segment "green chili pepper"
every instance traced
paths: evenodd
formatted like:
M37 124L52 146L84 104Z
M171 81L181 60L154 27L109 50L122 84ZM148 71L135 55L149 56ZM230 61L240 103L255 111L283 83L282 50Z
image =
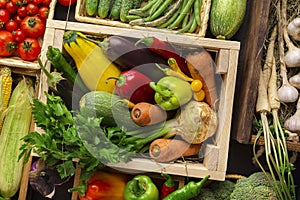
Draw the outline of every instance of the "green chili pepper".
M179 200L190 199L195 197L199 195L202 187L203 187L204 183L208 180L210 176L209 175L205 177L198 182L191 181L187 184L180 188L176 190L163 199L164 200Z
M145 175L136 175L132 180L127 183L125 188L124 195L124 199L127 200L158 200L159 198L159 192L156 186L153 182L149 176Z
M179 78L172 76L166 76L159 80L156 85L154 82L150 82L150 87L156 91L154 98L155 98L155 102L161 106L167 111L176 109L190 101L193 95L191 88L189 83Z
M46 55L47 59L51 62L52 66L62 73L63 76L69 80L74 84L78 85L81 90L87 92L88 90L84 83L81 80L79 76L77 79L77 74L75 70L72 67L66 60L59 49L51 46L48 46L48 51L47 49Z

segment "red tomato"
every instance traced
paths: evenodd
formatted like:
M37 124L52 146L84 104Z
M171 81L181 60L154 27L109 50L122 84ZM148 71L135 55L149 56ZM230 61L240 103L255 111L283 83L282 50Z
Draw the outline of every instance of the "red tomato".
M43 5L48 6L50 5L51 1L52 0L43 0L42 3Z
M19 26L20 24L23 19L23 17L22 19L19 15L15 15L13 18L15 22L16 21L18 24Z
M9 20L5 25L6 30L11 32L17 30L18 28L18 23L17 22L13 20Z
M68 6L73 4L77 1L75 0L58 0L59 3L64 6Z
M17 5L16 5L11 1L10 1L6 3L6 10L11 14L15 14L16 13L18 8Z
M26 17L27 15L27 10L26 6L20 6L17 11L17 15L21 17L22 18Z
M11 0L15 5L19 6L26 5L27 4L27 0Z
M0 9L0 27L4 27L5 26L5 22L6 23L9 21L10 17L10 16L9 12L5 9Z
M33 3L28 3L26 7L27 15L29 16L33 16L37 14L39 10L39 9L38 5L37 5Z
M43 6L39 8L38 16L42 18L43 19L47 19L49 14L49 8L47 6Z
M25 32L23 30L19 29L17 30L12 32L13 34L14 40L18 43L23 42L26 36L25 37Z
M10 32L5 30L1 30L3 31L0 31L0 57L7 57L13 54L15 49L15 43L13 38L13 34Z
M32 4L33 3L37 5L41 4L43 1L44 0L32 0Z
M38 37L43 35L45 30L45 21L40 18L41 17L35 16L26 16L22 21L20 25L21 29L24 30L25 34L27 37L38 38Z
M22 42L18 44L18 46L17 50L18 54L23 60L28 61L33 61L37 59L41 51L41 48L37 39L35 38L24 38L26 39Z
M0 0L0 9L2 9L6 8L6 5L7 1L5 0Z

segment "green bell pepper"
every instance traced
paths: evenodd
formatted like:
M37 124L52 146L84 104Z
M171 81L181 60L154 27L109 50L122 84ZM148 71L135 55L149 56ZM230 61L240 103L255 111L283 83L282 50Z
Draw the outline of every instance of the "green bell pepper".
M124 195L124 199L127 200L158 200L159 198L159 192L156 186L153 182L149 176L145 175L137 175L131 180L127 183L125 188Z
M154 82L150 82L150 87L154 90L156 91L154 98L155 98L155 102L161 106L167 111L176 109L190 101L193 95L190 85L188 82L176 77L172 76L167 76L162 78L155 84Z

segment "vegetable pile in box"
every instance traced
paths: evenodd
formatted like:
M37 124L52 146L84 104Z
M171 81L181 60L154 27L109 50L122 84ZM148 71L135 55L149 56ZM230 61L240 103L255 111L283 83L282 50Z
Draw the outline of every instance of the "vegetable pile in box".
M46 69L40 60L40 65L48 79L49 90L52 94L46 94L47 100L46 104L37 99L34 99L33 114L36 125L44 130L44 134L33 132L23 139L28 145L22 148L24 154L32 151L36 153L50 165L56 165L62 177L74 174L75 170L72 159L79 158L79 165L83 166L85 171L92 171L104 164L126 162L135 157L147 157L157 162L168 163L178 159L192 157L197 158L202 144L216 133L219 121L217 116L221 81L221 77L215 73L215 64L210 53L200 46L180 46L166 42L154 37L146 37L139 39L117 36L107 36L99 37L91 36L75 31L67 31L64 35L63 52L49 45L46 55L48 60L56 70L50 73ZM57 164L61 159L66 162ZM74 80L74 72L78 75Z

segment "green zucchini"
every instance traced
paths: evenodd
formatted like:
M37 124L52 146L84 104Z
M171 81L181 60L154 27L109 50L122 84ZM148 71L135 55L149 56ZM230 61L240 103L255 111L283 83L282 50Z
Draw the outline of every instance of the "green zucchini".
M247 0L213 0L212 2L210 16L210 30L213 35L218 39L229 39L234 36L239 29L244 19L245 14L246 12L246 8Z
M110 7L113 2L114 1L108 0L100 0L99 4L98 5L98 16L103 19L104 17L105 19L108 15L110 11Z
M114 20L119 20L120 18L120 12L122 4L122 0L115 0L111 9L110 14L110 18Z
M133 6L133 1L131 0L122 0L122 6L120 12L120 20L123 22L128 22L127 15L130 13L128 13L131 8L132 10Z
M109 127L113 127L117 126L120 127L124 127L128 130L136 129L140 127L134 123L131 117L131 114L128 105L128 101L108 92L100 91L92 91L85 94L81 99L79 103L80 112L84 114L88 117L103 117L101 125Z
M86 0L85 6L86 12L88 16L95 16L97 13L98 6L99 2L99 0Z
M0 137L0 195L6 199L13 197L19 189L22 176L23 163L23 159L18 160L21 152L19 149L23 143L22 138L29 133L32 116L32 100L34 94L33 83L30 78L23 78L17 85L13 91L9 103L5 119L3 125Z

